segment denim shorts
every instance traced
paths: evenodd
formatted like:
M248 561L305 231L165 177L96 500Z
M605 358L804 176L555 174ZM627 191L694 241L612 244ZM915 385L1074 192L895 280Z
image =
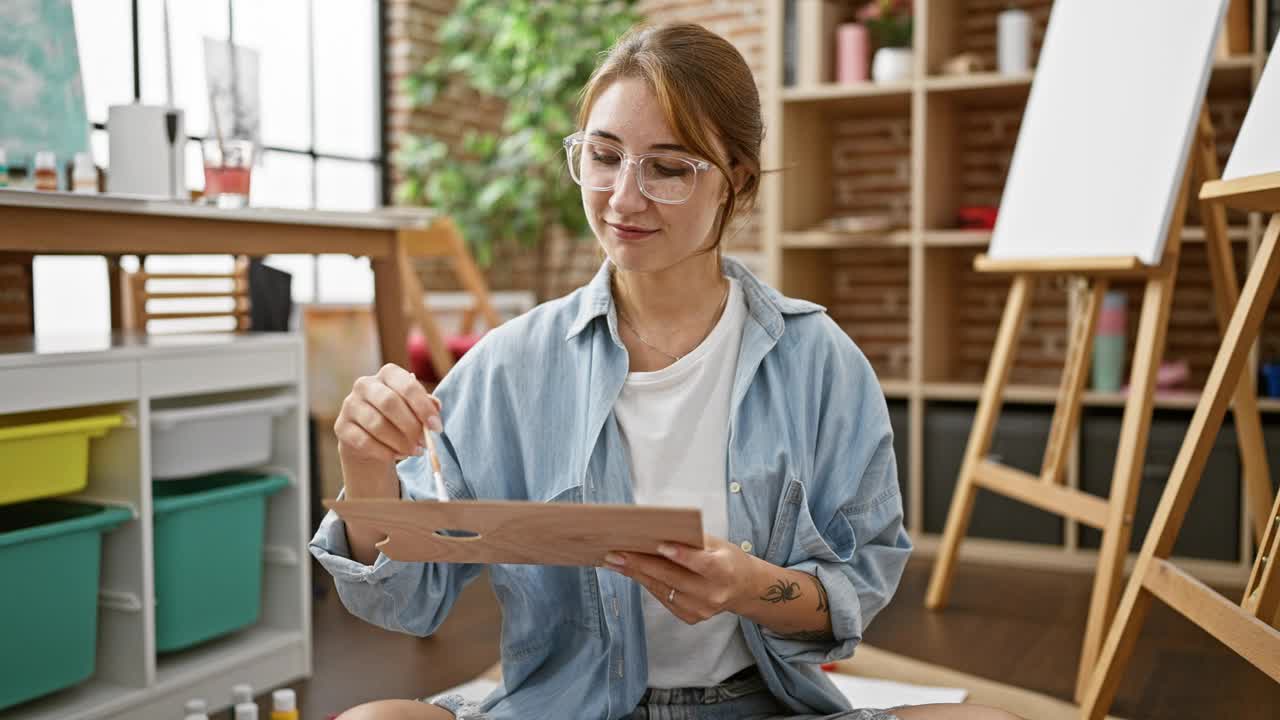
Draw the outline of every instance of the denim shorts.
M901 720L889 710L864 708L831 715L792 715L770 692L755 666L751 666L716 686L701 688L647 689L635 711L628 716L628 720ZM477 712L474 705L463 702L460 696L437 697L433 702L454 712L459 720L478 720L486 716Z
M891 711L877 709L858 709L827 716L791 714L770 692L754 665L728 679L719 685L705 688L648 689L628 720L899 720Z

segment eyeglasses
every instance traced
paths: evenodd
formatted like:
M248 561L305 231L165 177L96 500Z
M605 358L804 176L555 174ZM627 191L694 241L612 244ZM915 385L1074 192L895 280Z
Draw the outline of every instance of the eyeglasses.
M605 191L614 189L619 177L623 175L627 166L634 163L636 167L635 177L642 195L656 202L666 204L682 204L692 196L699 173L705 172L713 167L709 162L666 153L652 153L632 155L612 144L598 139L588 138L579 132L565 138L563 144L566 151L570 174L574 181L586 190Z

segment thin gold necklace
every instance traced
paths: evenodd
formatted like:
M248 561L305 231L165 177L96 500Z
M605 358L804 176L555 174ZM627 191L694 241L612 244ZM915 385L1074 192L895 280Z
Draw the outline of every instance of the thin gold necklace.
M641 343L658 353L668 358L674 362L678 361L686 355L684 354L672 354L658 347L647 340L630 320L621 310L620 304L618 307L618 317L622 320ZM731 285L727 283L727 287L720 303L712 318L719 318L722 311L726 305ZM702 337L703 341L710 333L712 329L708 329L707 333Z

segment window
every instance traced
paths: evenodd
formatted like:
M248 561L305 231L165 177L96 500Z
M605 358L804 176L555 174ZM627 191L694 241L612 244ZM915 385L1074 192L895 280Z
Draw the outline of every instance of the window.
M168 102L167 66L172 74L173 103L184 110L187 135L186 180L189 188L204 188L200 141L210 133L202 38L226 39L259 52L263 155L254 172L250 199L253 205L338 210L366 210L379 206L385 195L381 132L380 24L377 0L218 0L168 3L169 53L164 50L165 0L73 0L77 39L91 131L90 145L96 163L108 167L107 106L135 101L162 103ZM293 274L294 299L299 302L372 302L372 283L369 263L345 257L290 256L267 258L268 263ZM54 296L67 296L65 289L104 268L100 261L91 257L41 260L36 302L40 330L106 330L108 318L78 312L80 305ZM229 260L184 258L184 267L198 271ZM172 263L168 259L147 260L149 270Z

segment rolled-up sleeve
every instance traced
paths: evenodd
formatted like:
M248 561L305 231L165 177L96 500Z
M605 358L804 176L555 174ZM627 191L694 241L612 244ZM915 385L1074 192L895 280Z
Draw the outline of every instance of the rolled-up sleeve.
M380 553L371 566L352 559L344 521L332 510L326 515L309 546L310 552L333 577L339 597L350 612L368 622L390 630L425 636L435 631L444 620L459 593L480 571L480 565L441 563L419 563L395 561ZM401 498L410 501L434 500L434 493L422 479L429 476L430 471L424 457L413 457L400 462L396 468L401 488ZM462 476L447 442L438 443L449 494L453 497L472 497L464 482L451 480Z
M794 538L784 566L816 577L826 593L833 634L821 639L780 634L763 627L765 642L780 660L797 663L831 662L851 657L872 619L887 605L897 588L912 548L903 524L903 510L893 446L893 434L884 397L870 365L854 347L829 369L816 436L812 476L791 500L796 504ZM816 526L814 518L830 519Z

